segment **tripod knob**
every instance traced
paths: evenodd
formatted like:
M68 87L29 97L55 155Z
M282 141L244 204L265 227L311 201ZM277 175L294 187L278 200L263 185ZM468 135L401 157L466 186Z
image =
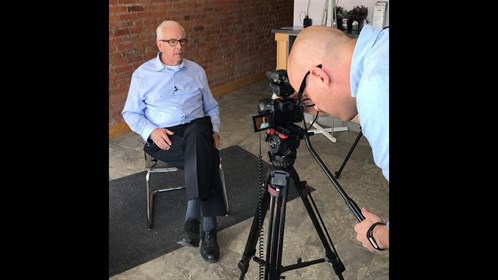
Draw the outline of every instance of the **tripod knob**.
M293 165L295 161L295 157L293 156L289 156L275 155L270 152L267 153L269 153L269 157L273 166L279 169L287 169L293 166Z

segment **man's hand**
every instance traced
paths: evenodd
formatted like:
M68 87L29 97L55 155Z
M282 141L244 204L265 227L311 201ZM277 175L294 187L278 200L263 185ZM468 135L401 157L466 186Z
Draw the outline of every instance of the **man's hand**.
M376 215L370 212L365 208L361 208L362 215L366 218L362 222L358 223L353 227L357 235L356 239L361 242L362 246L373 253L375 250L367 238L367 232L371 225L377 222L382 222L382 220ZM374 228L374 233L373 235L379 246L383 249L389 249L389 231L385 225L379 225Z
M220 135L217 133L213 133L214 145L214 147L218 149L219 145L219 143Z
M174 135L174 132L164 128L157 128L152 131L150 137L153 141L160 149L165 150L169 150L170 146L172 145L172 141L170 139L168 135Z

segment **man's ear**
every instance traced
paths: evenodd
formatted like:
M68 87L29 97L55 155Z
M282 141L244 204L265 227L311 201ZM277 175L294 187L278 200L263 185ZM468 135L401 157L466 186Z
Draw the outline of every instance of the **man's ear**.
M312 75L320 78L320 81L326 85L330 82L330 78L329 76L322 68L318 67L314 67L313 69L312 67L310 74Z

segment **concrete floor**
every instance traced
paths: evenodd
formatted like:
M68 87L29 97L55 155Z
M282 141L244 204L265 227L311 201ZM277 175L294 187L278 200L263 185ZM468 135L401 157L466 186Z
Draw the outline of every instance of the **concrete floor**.
M371 253L364 249L356 239L353 227L357 221L345 203L341 195L312 157L303 140L299 148L294 166L301 179L315 189L312 195L338 255L346 269L341 275L346 279L368 280L373 279L389 279L389 251ZM114 280L127 280L200 279L204 280L239 279L240 271L238 264L244 251L252 221L252 218L217 233L221 256L219 262L212 264L205 262L200 255L198 248L181 248L110 278ZM268 81L265 79L235 91L218 99L221 115L221 129L220 150L235 144L257 156L260 152L267 161L268 142L260 141L264 134L252 132L252 116L256 114L259 99L271 97L267 90ZM365 138L361 138L342 172L338 181L347 195L356 202L359 207L365 207L371 211L380 215L384 221L388 221L389 205L388 183L382 175L380 169L374 164L370 147ZM301 200L295 199L286 204L285 232L282 259L282 265L286 266L296 263L300 256L304 262L325 257L323 246ZM143 144L135 133L130 133L109 141L109 176L110 180L143 171ZM349 130L332 133L337 140L334 144L322 135L318 134L310 137L312 146L329 170L333 173L339 169L358 134L359 127L352 123L348 123ZM332 267L331 263L323 262L283 273L286 279L339 279ZM258 279L259 264L250 260L249 269L244 279ZM264 228L266 234L268 228L266 223Z

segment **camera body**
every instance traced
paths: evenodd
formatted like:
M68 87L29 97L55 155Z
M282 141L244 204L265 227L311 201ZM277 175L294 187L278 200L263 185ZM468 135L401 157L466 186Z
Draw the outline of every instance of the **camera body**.
M266 72L266 75L270 82L269 83L268 91L282 98L287 98L294 93L294 90L290 84L288 78L286 69L279 69L277 70L271 70Z
M268 91L272 94L272 98L267 98L261 99L258 103L258 112L260 115L254 117L254 128L256 132L267 128L276 128L280 126L286 126L303 120L304 116L304 109L302 106L296 105L297 100L290 99L290 96L295 92L289 82L286 70L282 69L267 71L266 75L269 81ZM262 122L269 123L269 126L261 126Z
M253 116L254 132L259 131L266 130L266 137L265 141L269 143L269 158L274 167L285 169L292 167L296 157L297 149L303 136L307 131L294 124L304 119L304 107L295 100L289 97L295 92L289 82L286 70L275 70L267 71L266 75L269 80L268 91L272 94L272 98L265 98L258 101L258 111L259 115Z

